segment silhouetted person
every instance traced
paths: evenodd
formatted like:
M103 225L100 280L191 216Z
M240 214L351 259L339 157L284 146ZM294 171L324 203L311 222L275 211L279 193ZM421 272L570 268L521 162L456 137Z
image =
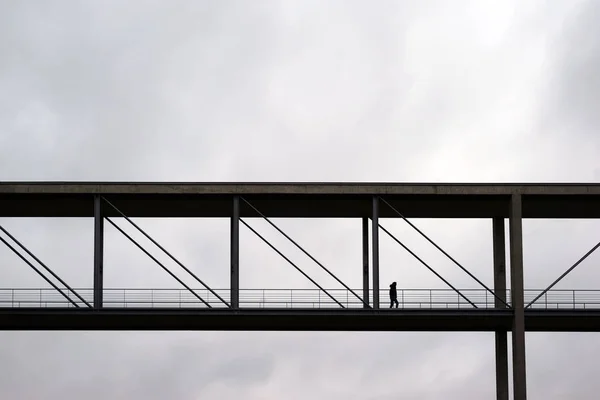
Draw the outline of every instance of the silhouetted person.
M395 304L397 309L399 304L397 299L397 295L396 282L393 282L390 286L389 294L390 296L390 308L392 308L395 302Z

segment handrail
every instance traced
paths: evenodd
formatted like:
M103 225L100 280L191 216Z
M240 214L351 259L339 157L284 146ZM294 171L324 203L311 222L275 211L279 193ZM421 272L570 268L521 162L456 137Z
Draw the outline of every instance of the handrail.
M344 289L327 289L334 299L325 295L321 290L300 288L258 289L240 289L240 307L259 308L283 308L287 307L314 308L339 308L335 301L341 301L349 308L361 308L364 304L352 296L350 292ZM191 308L207 307L185 289L153 288L105 288L103 292L104 300L103 307L135 307L158 308L162 307ZM472 306L450 289L398 289L399 309L423 308L439 309L472 308ZM51 288L23 288L0 288L0 307L74 307L61 296L59 292ZM600 290L588 289L564 290L549 291L532 305L532 309L600 309ZM495 309L494 298L483 289L465 289L460 291L481 309ZM203 298L214 308L224 308L223 303L206 289L191 289ZM89 288L76 289L84 299L93 297L93 289ZM532 300L540 290L526 289L525 300ZM230 289L212 289L223 298L228 299ZM381 298L386 298L386 290L381 289L380 294ZM382 308L388 308L386 302L382 302Z

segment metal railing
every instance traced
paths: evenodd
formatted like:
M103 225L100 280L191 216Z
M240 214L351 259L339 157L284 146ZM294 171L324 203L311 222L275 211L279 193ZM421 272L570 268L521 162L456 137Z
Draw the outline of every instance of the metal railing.
M184 289L104 289L103 294L104 298L103 307L110 308L207 308L193 294ZM336 309L341 307L320 289L240 289L240 308L317 308ZM466 309L474 307L451 289L398 289L399 309ZM18 288L20 289L0 289L0 307L6 308L33 307L75 307L53 288L34 289ZM530 308L536 309L600 309L600 290L551 290L538 299ZM493 295L483 289L463 289L462 293L480 309L495 309L495 300ZM345 289L326 289L330 294L346 308L363 308L362 302ZM213 293L205 289L194 290L214 308L226 307ZM89 289L75 289L85 300L92 302L94 290ZM380 290L380 308L389 308L387 290ZM535 298L542 290L525 290L525 304ZM213 291L228 302L230 294L229 289L219 289ZM82 307L87 308L77 297L69 292L69 297ZM507 299L510 299L510 291L507 291Z

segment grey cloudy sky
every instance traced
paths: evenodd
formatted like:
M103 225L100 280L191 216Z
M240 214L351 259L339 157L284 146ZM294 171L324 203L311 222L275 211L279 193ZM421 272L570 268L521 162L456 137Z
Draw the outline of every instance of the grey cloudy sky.
M0 180L297 181L600 182L600 78L600 3L593 1L303 1L291 2L29 1L0 1ZM201 399L307 399L431 399L494 398L493 334L373 333L131 333L0 333L0 394L6 399ZM600 347L597 334L527 334L528 389L532 399L595 399L600 388L596 373ZM92 225L90 220L1 220L3 224L75 287L90 287L92 280ZM525 221L525 287L543 288L596 243L600 226L596 221ZM199 221L145 220L139 223L213 287L226 287L228 280L228 223L224 220ZM280 225L353 288L361 284L360 225L358 221L284 221ZM492 285L491 225L489 221L426 221L416 223L487 284ZM106 225L106 287L177 287L171 279L116 231ZM247 230L241 230L241 287L311 287ZM400 287L444 287L394 243L381 236L381 282L398 281ZM458 287L477 286L400 221L386 221L386 225ZM44 283L6 248L0 248L0 287L44 287ZM600 254L593 255L561 284L561 288L598 288ZM253 225L300 261L297 252L258 220ZM336 284L307 262L301 266L328 288Z

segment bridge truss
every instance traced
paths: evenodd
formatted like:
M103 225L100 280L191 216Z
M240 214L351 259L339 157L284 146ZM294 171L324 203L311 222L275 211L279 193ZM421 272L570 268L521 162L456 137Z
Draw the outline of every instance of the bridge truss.
M523 284L522 218L600 218L600 184L430 184L336 183L190 183L0 182L0 217L89 217L94 219L94 288L72 288L38 258L17 238L0 225L0 240L49 284L53 289L28 289L0 288L0 330L201 330L488 331L495 332L497 399L508 400L508 331L512 338L514 399L526 399L525 331L600 331L600 291L578 290L554 290L554 286L599 247L599 242L544 290L525 290ZM135 223L132 217L217 217L230 219L230 288L213 289ZM360 218L363 222L363 288L350 288L270 219L281 218ZM415 218L488 218L493 220L494 284L489 288L410 221ZM103 282L104 221L110 223L180 284L183 289L139 289L105 288ZM249 290L239 288L239 240L240 224L250 230L314 285L314 289ZM390 309L379 303L384 294L379 285L379 233L387 235L448 286L446 290L398 289L399 308ZM476 290L463 290L455 287L384 227L381 222L385 218L401 218L482 287ZM344 289L325 289L248 224L253 217L266 221L340 284ZM147 238L197 282L197 287L190 287L115 223L115 219L125 220ZM510 289L506 280L505 219L509 226ZM37 267L24 254L36 261Z

